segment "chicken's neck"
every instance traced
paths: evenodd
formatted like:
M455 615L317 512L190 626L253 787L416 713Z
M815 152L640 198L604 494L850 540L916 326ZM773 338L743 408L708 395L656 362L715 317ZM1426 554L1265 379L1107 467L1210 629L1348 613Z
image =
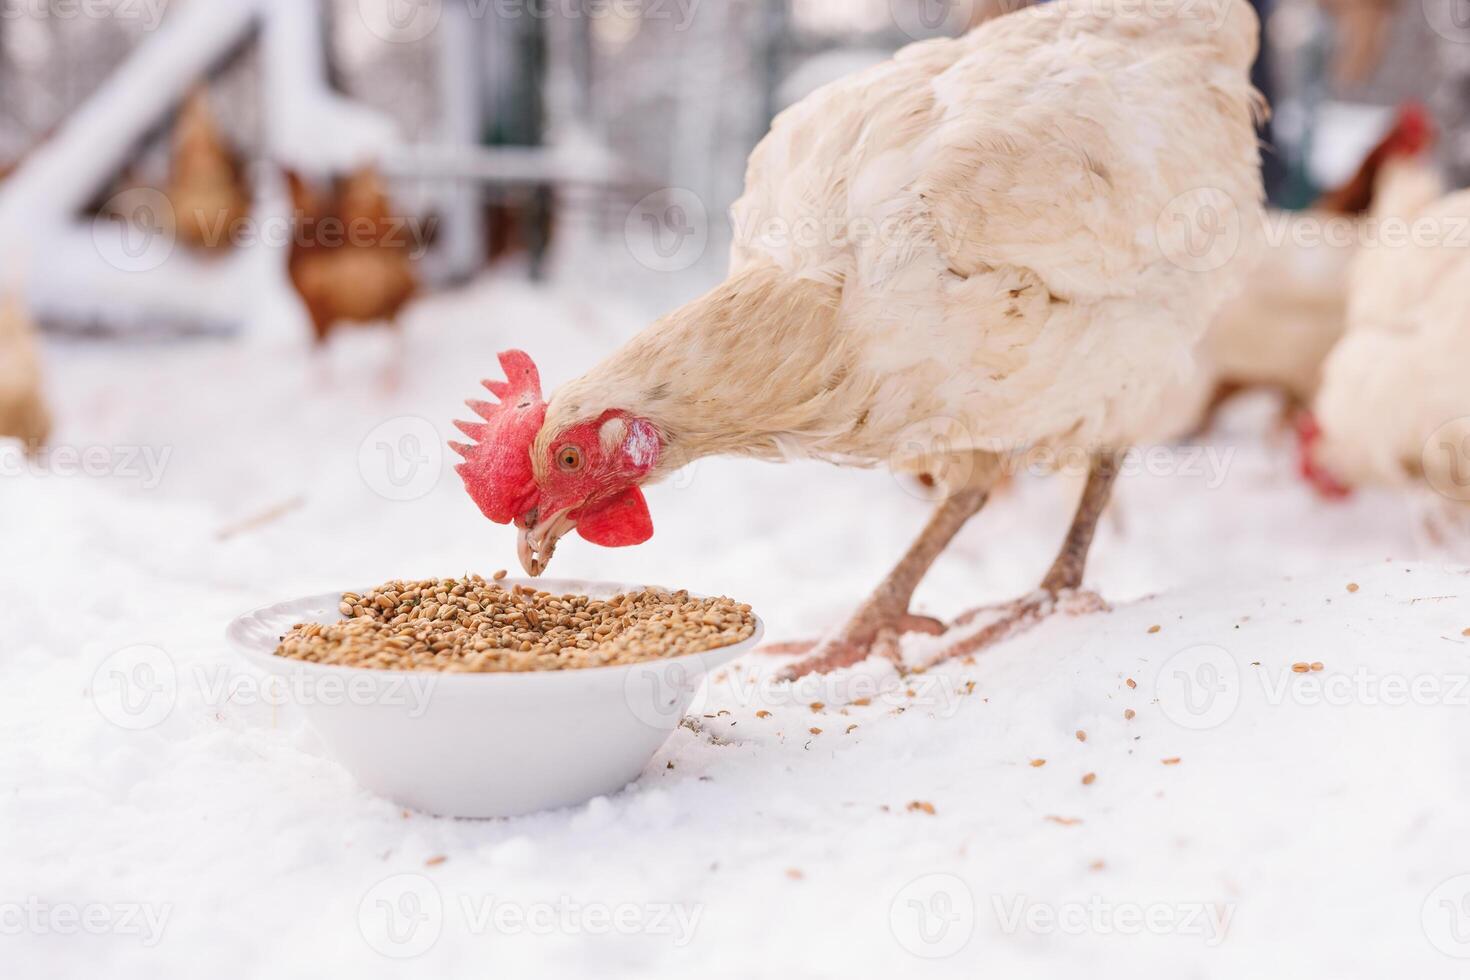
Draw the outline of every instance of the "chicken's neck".
M827 452L834 437L849 429L861 413L862 383L854 377L854 361L839 315L841 284L794 277L770 264L738 273L710 292L662 318L582 378L562 388L552 400L548 420L566 424L616 408L653 422L665 441L655 479L706 455L726 454L777 458Z

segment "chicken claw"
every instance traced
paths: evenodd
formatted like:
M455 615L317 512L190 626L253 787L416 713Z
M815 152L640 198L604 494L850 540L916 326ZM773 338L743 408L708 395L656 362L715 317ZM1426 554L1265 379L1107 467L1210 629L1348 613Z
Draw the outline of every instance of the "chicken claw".
M860 614L842 634L822 640L772 644L761 647L758 652L776 655L804 655L803 659L782 669L777 675L780 680L795 680L811 673L823 673L851 666L875 654L901 665L900 639L903 634L915 632L936 635L944 634L946 627L939 620L906 612L894 615Z
M997 606L980 607L957 618L952 629L959 630L989 615L998 614L996 618L971 635L957 641L923 663L923 667L928 668L953 658L969 655L1010 638L1038 624L1055 613L1077 616L1111 611L1111 606L1098 594L1089 590L1069 590L1053 594L1043 590L1025 598Z
M923 531L906 554L836 636L816 643L779 645L765 648L768 652L807 654L806 658L785 668L779 676L785 679L795 679L815 671L825 671L849 666L877 653L896 663L900 662L899 638L905 632L920 632L937 635L946 631L941 621L908 612L915 588L934 561L968 519L980 510L988 496L988 482L982 481L951 494L938 507Z

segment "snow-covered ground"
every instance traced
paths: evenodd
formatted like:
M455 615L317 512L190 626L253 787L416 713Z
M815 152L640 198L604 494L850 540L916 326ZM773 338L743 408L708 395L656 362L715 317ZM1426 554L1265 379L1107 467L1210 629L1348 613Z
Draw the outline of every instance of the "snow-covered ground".
M632 787L580 807L511 820L461 821L408 813L355 787L289 705L262 703L252 673L225 648L221 630L235 614L273 600L403 577L514 567L513 535L480 519L438 447L499 348L522 345L539 360L549 388L588 365L639 324L635 313L598 297L544 293L496 280L415 307L401 357L384 335L346 333L326 355L219 341L146 347L52 341L46 353L64 453L34 473L0 457L0 637L0 961L13 977L332 976L940 976L1169 978L1463 976L1470 950L1470 738L1470 577L1422 546L1413 505L1384 494L1324 505L1293 478L1289 447L1268 436L1270 405L1241 405L1205 454L1126 476L1097 543L1091 581L1118 604L1112 614L1055 620L975 658L903 680L879 663L788 688L766 681L777 661L753 655L728 670ZM658 533L646 547L615 553L568 540L552 568L560 576L656 581L752 601L776 640L810 635L841 620L922 525L928 506L915 489L884 473L710 460L649 494ZM1033 588L1064 530L1075 484L1025 480L970 525L922 587L922 608L943 616ZM144 643L163 650L162 671L114 677L115 652ZM401 361L401 387L384 395L384 364Z

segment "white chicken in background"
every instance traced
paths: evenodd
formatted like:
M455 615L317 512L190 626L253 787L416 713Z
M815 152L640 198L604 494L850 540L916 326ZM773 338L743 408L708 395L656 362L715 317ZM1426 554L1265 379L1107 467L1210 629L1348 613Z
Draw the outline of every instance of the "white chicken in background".
M1369 237L1383 213L1369 214L1390 163L1397 163L1395 180L1401 183L1414 171L1434 187L1438 180L1426 157L1434 142L1433 127L1424 108L1411 103L1401 108L1390 127L1347 182L1323 195L1310 210L1269 212L1258 244L1263 247L1262 259L1242 290L1221 309L1198 351L1197 375L1168 402L1172 410L1160 413L1165 428L1155 435L1168 440L1209 430L1219 407L1237 392L1263 388L1275 390L1284 398L1284 418L1290 419L1311 404L1320 383L1323 362L1345 331L1350 272L1360 242Z
M745 193L732 210L736 241L727 282L660 320L545 403L530 358L517 352L503 358L509 382L488 382L501 404L472 403L484 422L460 425L479 444L458 446L466 488L488 518L521 527L523 563L533 575L543 569L558 538L575 528L588 541L613 546L641 543L654 529L639 487L707 454L736 454L775 460L802 457L936 475L946 497L908 553L841 631L821 642L789 674L849 665L875 651L895 655L902 631L942 627L908 612L913 593L934 560L982 504L1015 454L1040 449L1087 459L1088 478L1075 520L1039 593L1015 604L995 623L950 644L951 655L992 641L1056 608L1056 599L1079 588L1095 525L1118 470L1118 455L1146 430L1162 390L1191 370L1193 351L1213 316L1250 269L1232 257L1230 230L1258 226L1262 193L1255 122L1263 106L1248 79L1259 27L1249 4L1062 0L993 19L964 37L911 45L883 64L820 89L779 116L750 159Z
M1307 405L1318 386L1322 362L1344 331L1348 274L1355 248L1301 243L1312 238L1334 217L1317 212L1280 212L1270 218L1268 252L1245 291L1226 305L1207 334L1199 355L1217 374L1220 384L1230 387L1267 387L1281 390L1292 405Z
M29 452L35 452L45 443L51 428L50 417L42 396L39 355L32 325L15 293L7 292L0 296L0 438L17 438Z
M1327 359L1315 407L1316 428L1303 465L1330 492L1333 483L1421 488L1432 505L1426 516L1436 536L1470 558L1470 291L1470 190L1439 198L1440 184L1433 176L1412 165L1390 166L1372 213L1382 225L1360 251L1352 269L1346 334Z

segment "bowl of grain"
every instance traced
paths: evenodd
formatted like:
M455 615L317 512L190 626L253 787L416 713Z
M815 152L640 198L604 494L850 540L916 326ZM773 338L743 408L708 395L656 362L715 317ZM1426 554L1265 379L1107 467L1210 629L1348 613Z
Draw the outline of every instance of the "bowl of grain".
M752 649L761 640L763 626L747 604L645 586L563 580L512 580L469 576L463 578L389 582L372 589L310 596L265 607L237 618L226 631L230 644L253 665L265 671L288 702L298 704L329 749L365 788L407 807L438 815L468 817L510 816L569 805L619 790L635 779L683 718L708 673Z

